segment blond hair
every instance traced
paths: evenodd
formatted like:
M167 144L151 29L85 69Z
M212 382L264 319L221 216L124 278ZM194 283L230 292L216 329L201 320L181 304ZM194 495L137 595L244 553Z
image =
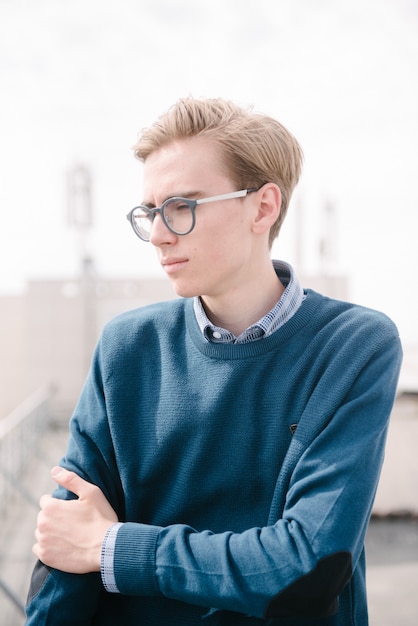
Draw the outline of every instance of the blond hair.
M268 116L244 109L231 102L220 99L197 99L190 97L179 100L149 128L143 130L134 148L135 156L144 162L151 153L172 141L197 136L205 136L211 139L220 147L224 165L238 189L245 188L259 187L268 182L276 183L281 190L282 200L280 215L271 228L269 238L270 246L278 234L286 214L292 193L299 179L302 167L303 153L297 141L291 133L276 120Z

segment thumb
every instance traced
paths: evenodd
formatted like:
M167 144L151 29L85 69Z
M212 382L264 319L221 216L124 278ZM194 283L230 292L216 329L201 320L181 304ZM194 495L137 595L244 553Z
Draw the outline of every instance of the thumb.
M74 472L70 471L58 466L52 467L51 474L52 478L60 485L81 498L87 494L93 485L83 479Z

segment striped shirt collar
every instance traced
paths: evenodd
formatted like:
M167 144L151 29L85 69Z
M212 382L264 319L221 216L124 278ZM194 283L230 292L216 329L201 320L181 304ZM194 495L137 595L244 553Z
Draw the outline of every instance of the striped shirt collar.
M203 334L208 341L215 343L245 343L257 340L270 335L287 322L296 312L302 304L304 297L304 293L302 288L294 273L293 268L288 264L282 261L273 260L273 265L279 279L282 283L285 289L280 299L266 315L248 328L237 337L227 330L212 324L208 318L199 297L194 297L194 310L198 324Z

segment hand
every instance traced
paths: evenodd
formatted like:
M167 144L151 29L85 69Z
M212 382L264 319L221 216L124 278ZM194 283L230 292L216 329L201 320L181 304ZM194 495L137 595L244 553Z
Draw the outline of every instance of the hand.
M57 483L78 496L78 500L61 500L48 495L42 496L40 500L41 511L38 515L35 537L37 542L33 547L33 552L44 564L69 573L76 573L81 574L100 570L100 564L102 545L104 538L109 527L118 520L116 514L98 487L84 480L76 474L59 467L54 467L51 471L51 475Z

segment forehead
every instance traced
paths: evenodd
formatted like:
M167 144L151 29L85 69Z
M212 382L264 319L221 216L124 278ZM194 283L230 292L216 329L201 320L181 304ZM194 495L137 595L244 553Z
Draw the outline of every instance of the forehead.
M223 161L220 148L214 141L203 137L192 137L171 142L150 154L145 161L143 171L144 198L153 201L157 197L164 200L171 195L177 195L188 190L204 190L224 180L230 179Z

